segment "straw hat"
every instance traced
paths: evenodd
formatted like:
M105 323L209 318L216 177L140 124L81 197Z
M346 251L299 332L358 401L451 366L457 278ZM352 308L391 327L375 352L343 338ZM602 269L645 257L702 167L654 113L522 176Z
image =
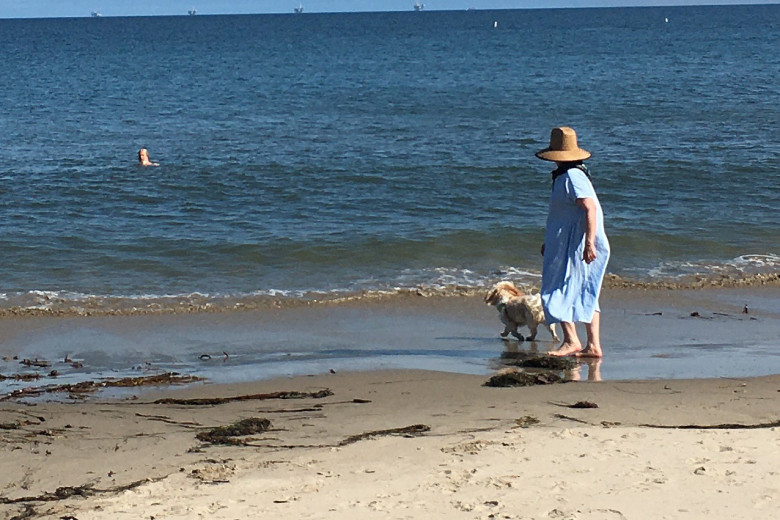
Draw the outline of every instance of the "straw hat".
M591 156L590 152L578 147L576 133L571 127L557 127L552 129L550 139L550 143L549 147L539 151L535 154L538 158L549 161L560 162L568 162L585 160Z

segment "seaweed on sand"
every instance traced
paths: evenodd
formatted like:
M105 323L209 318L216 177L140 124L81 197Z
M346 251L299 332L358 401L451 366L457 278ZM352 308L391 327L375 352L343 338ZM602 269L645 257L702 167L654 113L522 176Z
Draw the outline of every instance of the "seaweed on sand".
M242 445L246 444L245 440L236 439L235 437L250 435L267 431L271 427L271 423L268 419L262 418L248 418L229 425L217 427L204 432L199 433L195 436L199 440L213 444Z
M780 427L780 420L769 421L771 422L748 424L729 423L717 424L693 424L671 425L645 424L639 424L643 427L665 429L687 429L712 430L752 429L775 428Z
M19 373L21 374L16 374L9 376L5 376L0 373L0 381L10 380L23 381L27 382L30 381L34 381L40 379L41 375L38 373Z
M410 426L405 427L371 431L356 435L351 436L339 442L338 446L345 446L362 440L381 436L400 435L406 437L411 437L420 435L431 430L428 425L420 424L415 424Z
M189 375L181 375L175 372L168 372L149 376L129 377L113 380L94 381L90 380L77 383L38 387L30 387L14 391L0 397L0 401L17 398L36 397L45 393L52 393L67 392L73 396L79 397L84 394L94 392L102 388L113 387L133 387L172 384L185 384L200 381L200 377Z
M599 408L598 404L588 401L579 401L574 404L569 406L570 408L587 409L595 408Z
M515 420L516 426L522 428L526 428L532 425L540 424L540 420L534 416L526 415Z
M207 406L227 403L237 401L276 399L298 399L313 398L317 399L332 396L333 392L329 389L325 389L313 392L284 391L260 394L254 394L225 397L203 398L184 399L174 398L164 398L154 401L154 404L190 405L197 406Z
M51 366L50 362L44 360L40 360L37 358L33 359L23 359L20 364L30 367L47 368Z
M484 383L484 386L495 387L506 387L527 386L542 385L566 382L566 380L554 373L550 372L531 373L525 372L514 371L512 372L506 372L494 375L488 381Z
M52 502L62 500L66 500L73 497L88 497L103 494L115 494L134 489L148 483L154 482L161 479L146 478L131 483L104 489L99 489L95 488L91 485L77 486L64 486L58 487L54 492L46 492L40 495L34 496L28 496L11 499L0 495L0 504L27 504L22 515L33 515L37 514L29 503L42 502ZM31 516L20 516L15 518L27 518Z

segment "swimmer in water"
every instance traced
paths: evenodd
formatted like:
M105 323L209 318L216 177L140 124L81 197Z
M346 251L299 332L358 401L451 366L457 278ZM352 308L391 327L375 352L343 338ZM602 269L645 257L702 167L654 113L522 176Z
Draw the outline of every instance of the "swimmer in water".
M149 158L148 151L145 147L139 150L138 155L139 164L142 166L159 166L159 163L152 162Z

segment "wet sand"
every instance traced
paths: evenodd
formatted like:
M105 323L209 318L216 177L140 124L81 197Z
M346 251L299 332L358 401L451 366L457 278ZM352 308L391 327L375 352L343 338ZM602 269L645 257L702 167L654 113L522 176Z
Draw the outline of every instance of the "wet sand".
M501 341L498 334L502 329L495 309L483 304L481 295L450 297L405 296L382 299L367 299L338 303L316 303L305 306L219 313L76 317L20 317L0 319L0 375L38 373L42 379L24 384L13 381L0 382L5 392L24 386L71 383L105 377L126 377L173 371L205 377L214 382L228 383L349 370L424 369L483 375L501 367L502 356L514 352L537 354L556 348L546 330L540 329L536 342ZM695 290L607 289L602 298L602 340L606 354L601 375L608 380L662 378L741 377L780 373L777 340L780 336L780 286ZM52 363L48 368L21 367L20 360L37 358ZM47 377L53 369L57 371L57 378Z

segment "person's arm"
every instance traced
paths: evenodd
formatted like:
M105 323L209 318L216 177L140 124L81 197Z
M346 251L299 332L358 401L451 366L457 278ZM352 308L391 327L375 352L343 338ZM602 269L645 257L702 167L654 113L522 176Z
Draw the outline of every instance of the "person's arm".
M597 208L595 202L592 198L578 198L576 201L577 205L585 211L586 222L585 245L583 253L583 259L586 263L590 263L596 259L597 255L596 253L595 242L597 227Z

